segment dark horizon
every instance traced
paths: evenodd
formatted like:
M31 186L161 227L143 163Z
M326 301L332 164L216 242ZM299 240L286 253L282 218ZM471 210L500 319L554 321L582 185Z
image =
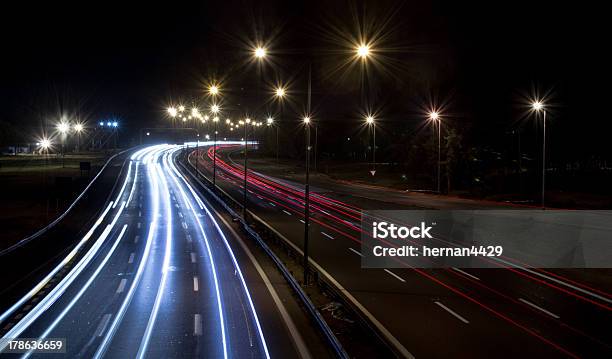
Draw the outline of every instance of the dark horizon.
M281 2L252 3L239 0L233 7L223 4L122 6L103 3L87 8L76 5L44 5L34 13L23 7L15 6L10 20L3 24L5 55L0 93L1 121L39 126L41 117L54 118L61 111L88 114L91 122L111 116L122 118L124 138L136 137L138 128L163 124L165 105L204 96L203 82L211 78L222 80L230 92L225 102L232 105L238 93L254 99L256 90L247 86L257 78L251 70L247 76L240 74L248 60L247 40L274 39L269 45L276 64L265 69L265 78L294 78L294 110L286 112L296 120L305 103L305 52L313 63L313 109L329 132L345 131L348 136L359 132L359 89L354 86L358 67L350 70L346 81L330 70L345 54L334 53L341 44L328 40L335 27L349 29L359 27L356 20L366 14L367 28L381 28L387 36L380 46L391 61L370 73L369 81L376 108L380 108L381 128L392 133L417 133L425 123L421 110L432 97L448 103L446 116L453 125L463 129L468 144L499 147L499 139L522 124L527 136L537 136L536 120L524 117L521 96L550 91L551 155L557 159L584 159L594 156L610 159L612 152L606 142L607 134L612 127L602 116L599 106L605 94L599 80L606 61L595 52L604 33L599 22L570 5L547 2L514 2L512 6L464 4L404 2L399 5L390 1L363 4L354 2L285 4ZM387 18L389 26L379 26ZM564 146L570 139L575 146Z

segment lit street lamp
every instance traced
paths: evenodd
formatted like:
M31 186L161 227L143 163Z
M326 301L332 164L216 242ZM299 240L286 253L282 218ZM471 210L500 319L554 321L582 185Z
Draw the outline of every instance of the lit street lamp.
M65 166L65 141L67 134L70 130L70 126L68 122L62 121L57 125L57 129L61 136L61 146L62 164L62 168L66 167Z
M80 150L80 147L81 133L84 129L84 128L83 124L79 123L76 123L74 126L74 131L76 132L77 136L77 152L81 151Z
M284 100L286 93L286 89L282 86L278 86L275 90L275 97L278 101L278 102L280 109L280 117L279 121L282 120L283 116L283 112L284 106L283 107ZM278 165L279 159L279 127L280 123L276 125L276 161Z
M365 60L369 57L370 53L370 46L366 44L363 43L358 46L357 47L355 51L356 51L356 56L359 58L363 60Z
M543 102L537 100L532 103L532 109L536 114L536 118L538 113L542 112L543 132L542 155L542 178L541 199L541 206L543 210L545 207L545 175L546 153L546 112L545 107Z
M438 144L438 150L437 173L437 192L440 193L441 189L441 171L440 173L441 167L441 123L440 114L436 111L431 111L429 114L429 119L435 124L437 124Z
M372 168L371 172L372 176L374 176L376 172L376 132L375 119L372 115L368 115L365 119L366 123L370 128L372 132L373 139L372 158Z
M246 223L247 203L247 195L248 161L248 125L255 125L255 122L252 122L250 118L247 118L243 121L238 121L244 128L244 181L243 188L244 186L243 201L243 219Z
M211 107L211 113L215 115L213 119L214 127L214 134L213 155L213 186L216 190L216 157L218 126L219 119L216 115L220 112L220 108L217 104L213 104Z

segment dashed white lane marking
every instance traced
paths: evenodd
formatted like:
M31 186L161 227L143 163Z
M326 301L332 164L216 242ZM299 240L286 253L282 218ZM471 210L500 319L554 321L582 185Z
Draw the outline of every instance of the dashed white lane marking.
M137 224L137 228L140 229L141 228L141 224L139 221Z
M178 212L179 217L183 218L183 214L180 212Z
M182 227L185 229L188 229L186 222L183 221L182 223Z
M138 217L141 217L142 215L141 211L138 212Z
M190 253L191 258L191 262L194 263L196 263L196 254L193 252Z
M556 319L557 319L561 318L557 315L541 307L522 298L519 298L518 300L540 311Z
M334 237L324 232L322 232L320 233L326 237L331 238L329 239L334 239Z
M193 278L193 289L195 292L199 291L199 283L198 278L199 277L195 276Z
M330 216L330 213L326 211L322 210L318 210L321 212L329 216Z
M268 203L272 206L276 206L274 203L270 202Z
M305 221L300 219L300 222L303 224L305 224ZM309 225L310 227L310 222Z
M129 264L133 263L134 259L135 253L131 253L128 260L128 264Z
M139 235L136 235L134 239L134 243L138 243L139 237Z
M462 270L458 268L454 267L452 267L452 269L464 275L476 280L480 281L481 280L477 277Z
M127 281L125 278L123 279L121 279L121 280L118 287L116 291L116 293L122 293L124 291Z
M466 324L469 324L469 321L457 313L446 306L440 302L439 301L435 301L434 303L439 306L452 315L458 319Z
M190 243L192 242L192 238L191 235L187 234L186 237L187 241Z
M402 278L396 274L387 269L384 269L384 271L391 275L400 281L405 283L406 281Z
M349 247L349 250L358 255L361 257L363 256L360 252L354 249Z
M258 195L256 196L261 200L265 199L264 198Z
M175 207L178 208L180 208L180 206L176 203L175 202Z
M284 213L291 216L291 213L285 210L283 210Z
M199 314L195 314L194 317L194 335L198 336L202 335L202 322L201 315Z
M95 335L96 337L100 337L104 332L111 318L111 314L105 314L102 319L96 330Z

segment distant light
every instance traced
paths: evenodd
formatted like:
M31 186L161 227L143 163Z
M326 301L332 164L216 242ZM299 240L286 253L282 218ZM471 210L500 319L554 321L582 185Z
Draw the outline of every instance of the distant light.
M270 118L267 118L267 125L269 126L273 124L274 123L274 119L272 117L268 117Z
M246 118L245 120L245 124L246 122L247 124L251 122L251 119L250 118Z
M115 120L112 124L113 127L117 127L118 126L118 122L116 121Z
M366 123L370 125L375 123L375 119L373 116L369 115L368 115L365 120L366 120Z
M311 120L312 119L308 116L306 116L303 118L303 122L306 124L309 124Z
M431 111L429 114L429 118L434 121L440 120L439 119L440 115L439 114L437 111Z
M205 137L207 140L210 139L210 136L207 134L206 133Z
M215 114L219 112L220 111L220 107L216 104L213 104L211 107L211 112Z
M532 103L532 109L536 111L539 111L543 109L544 108L544 104L541 101L537 100Z
M107 123L108 128L109 127L113 124L109 121Z
M229 118L226 119L226 124L230 124L231 122Z
M192 116L197 118L199 115L199 109L195 107L193 107L191 112L192 114Z
M213 120L213 122L218 122L219 120L219 118L218 117L214 117Z
M60 122L57 126L58 131L63 134L64 134L69 131L70 127L70 125L66 122Z
M147 131L146 136L150 136L150 132L148 132Z
M362 44L358 46L356 50L357 56L363 59L366 59L370 54L370 49L369 45L365 44Z
M82 131L83 131L83 125L80 123L76 123L74 126L74 130L79 133Z
M170 117L174 117L173 118L177 116L177 109L174 107L169 107L168 106L167 111Z
M214 85L213 85L209 87L209 93L214 96L215 94L216 96L219 92L219 90L218 86Z
M51 145L51 141L48 139L44 138L40 141L39 145L42 149L47 150Z
M104 122L100 121L102 122L99 122L100 127L101 126L104 126Z
M282 87L278 87L275 92L275 95L279 98L283 98L285 94L285 89Z
M185 111L185 107L182 105L181 104L178 108L178 111L181 112Z
M204 115L204 121L205 121L209 120L209 116L208 115Z
M254 51L254 56L259 59L261 59L265 57L267 53L267 51L265 48L261 47L257 47Z

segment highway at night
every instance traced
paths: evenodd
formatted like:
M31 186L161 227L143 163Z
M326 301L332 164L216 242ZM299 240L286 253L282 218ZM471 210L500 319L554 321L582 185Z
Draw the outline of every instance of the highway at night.
M544 356L587 356L610 350L610 335L605 329L612 309L612 295L565 277L553 270L523 268L491 269L362 269L360 265L361 218L359 206L403 208L392 200L400 194L374 187L336 183L333 191L322 186L311 189L312 212L310 252L312 260L346 291L351 299L376 325L379 331L405 355L450 357L457 356L488 357L487 353L496 352L501 357L517 357L526 350ZM281 233L298 248L302 248L304 203L302 185L282 178L273 178L254 169L249 173L247 190L250 210ZM217 160L217 185L238 201L242 200L244 174L240 160L233 158L240 155L243 146L221 144ZM193 166L199 158L199 167L209 178L212 174L212 147L192 153L189 158ZM439 206L494 207L500 208L505 205L483 202L442 199ZM424 203L422 196L416 196L416 203ZM429 199L428 206L436 206L436 200ZM410 196L402 195L407 203Z
M266 273L256 270L257 262L249 260L224 222L216 215L176 169L174 158L179 146L159 145L144 148L134 152L126 159L116 192L92 225L78 243L40 282L11 306L3 310L1 319L3 338L65 338L68 357L257 357L309 355L298 332L280 329L294 326L275 290L271 288ZM22 357L43 357L44 354L25 353ZM50 288L44 296L38 292L41 288ZM238 264L237 257L245 260Z

